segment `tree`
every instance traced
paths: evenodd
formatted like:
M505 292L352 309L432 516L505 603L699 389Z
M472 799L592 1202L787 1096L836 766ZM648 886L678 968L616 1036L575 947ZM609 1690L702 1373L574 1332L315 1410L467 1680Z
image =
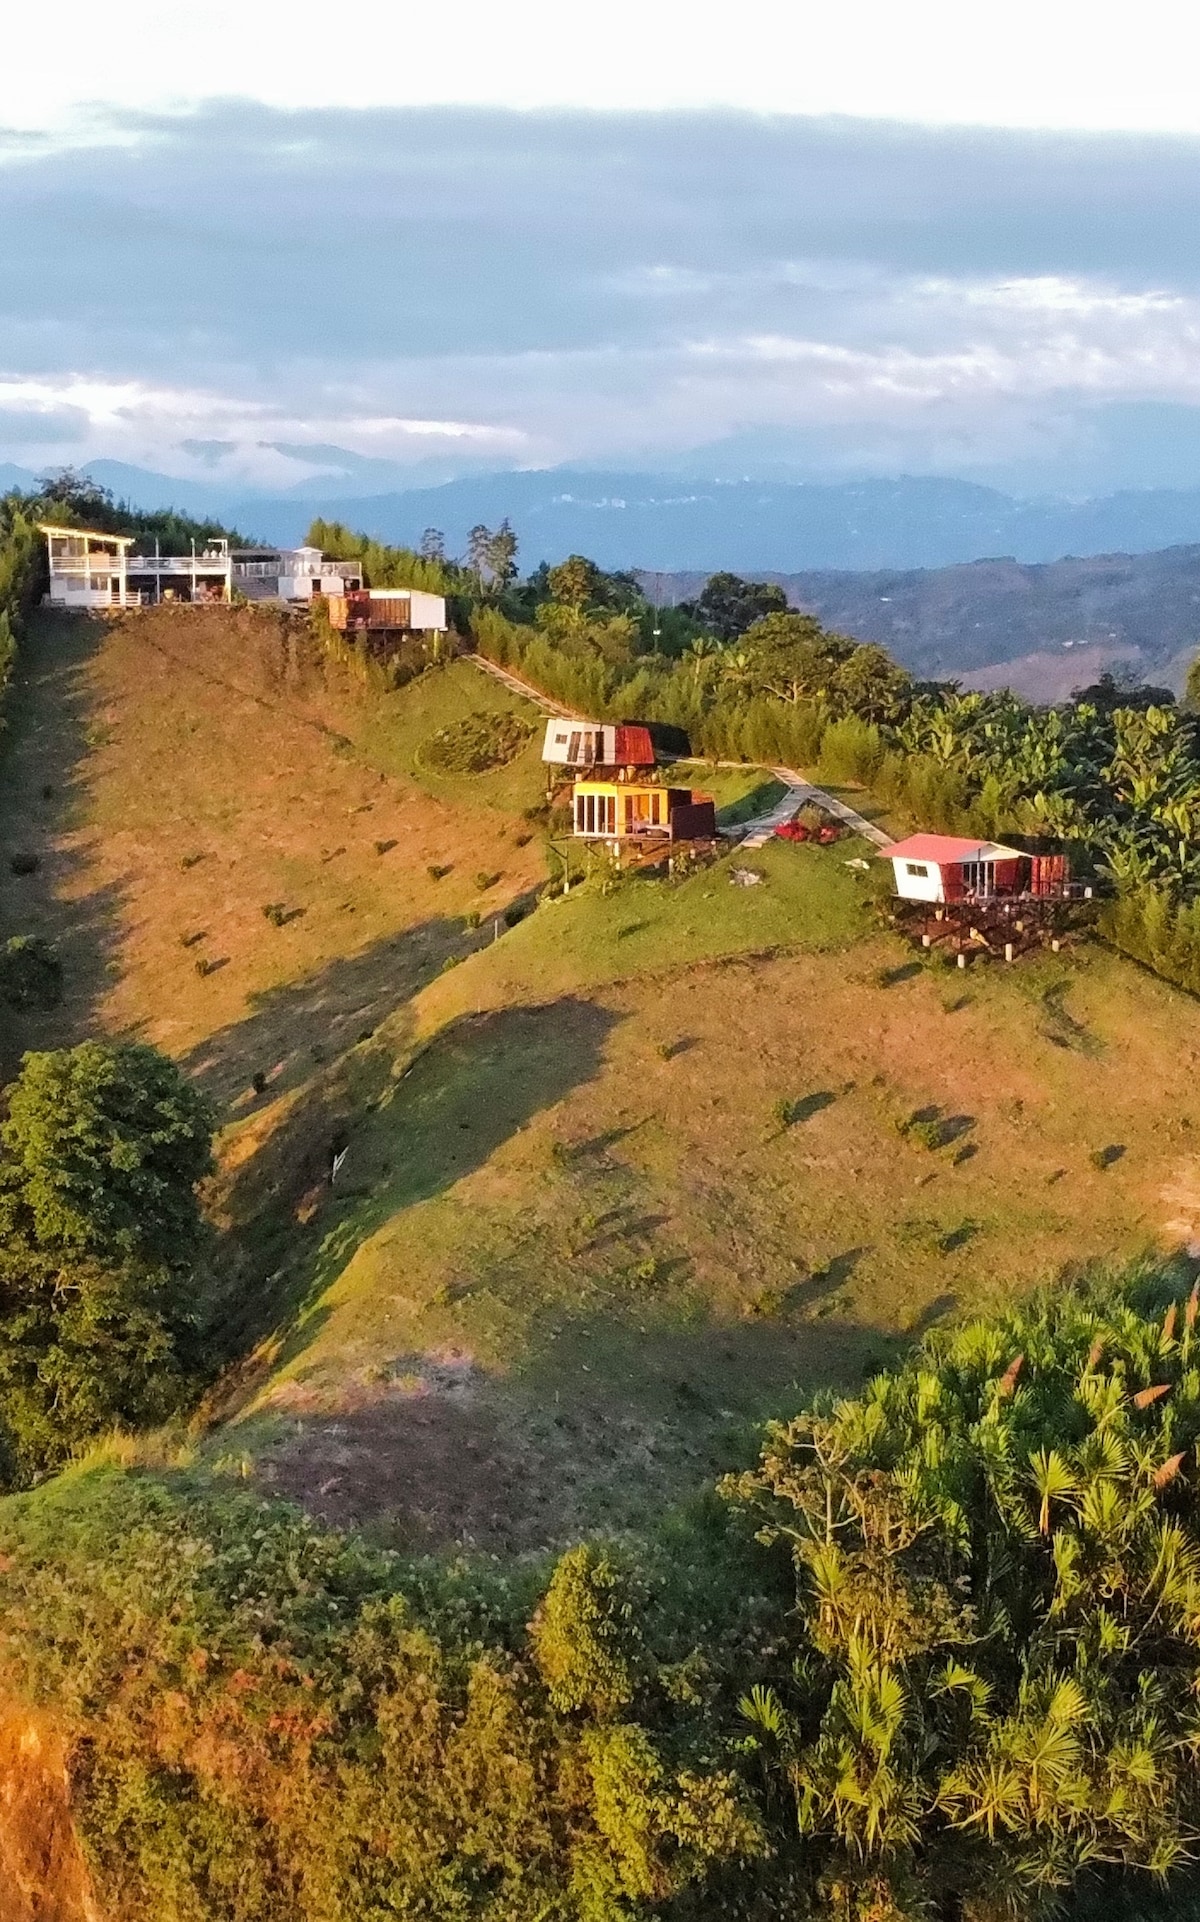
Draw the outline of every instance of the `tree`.
M555 1708L565 1712L586 1711L600 1719L609 1719L634 1700L636 1673L641 1653L632 1602L620 1573L605 1555L583 1544L562 1556L530 1629L536 1662Z
M519 540L506 517L494 532L481 522L470 529L468 536L468 563L481 587L489 587L495 591L501 591L516 577L516 557Z
M467 564L482 586L488 562L488 551L492 537L491 532L483 522L475 525L469 530L467 540Z
M596 598L601 579L600 569L584 556L572 554L563 562L549 569L546 581L553 600L567 606L582 609Z
M856 645L840 636L826 633L812 615L788 611L770 613L754 623L744 636L744 650L753 668L747 680L748 691L766 693L792 704L824 694Z
M729 572L718 572L709 578L696 603L696 612L707 627L723 641L736 640L765 615L786 612L788 600L782 587L774 583L748 582Z
M427 561L444 562L446 555L444 534L436 528L430 527L425 529L422 535L418 551L421 558Z
M0 1138L38 1247L67 1258L113 1262L142 1260L183 1271L195 1260L204 1234L196 1184L211 1170L213 1117L209 1103L164 1054L145 1044L87 1042L69 1050L27 1054L10 1096L9 1115Z
M1161 1875L1188 1857L1200 1816L1194 1757L1199 1740L1200 1500L1196 1448L1200 1433L1200 1284L1183 1303L1147 1281L1106 1302L1072 1291L929 1340L907 1364L875 1380L859 1399L826 1404L771 1433L759 1470L730 1485L755 1514L761 1537L787 1548L796 1576L794 1664L746 1695L742 1708L762 1755L794 1797L800 1827L830 1877L874 1878L892 1892L881 1913L930 1909L1033 1916L1082 1872L1104 1864Z
M110 525L114 511L113 493L88 477L68 467L53 471L40 477L38 483L40 498L47 508L65 512L74 523L106 529Z
M506 516L490 538L486 552L486 562L497 590L502 592L517 575L516 558L519 544L517 536Z
M21 1481L61 1459L77 1444L110 1428L159 1421L177 1407L196 1368L194 1264L205 1241L196 1184L211 1168L212 1117L208 1105L165 1056L142 1044L86 1044L69 1051L27 1055L11 1095L0 1166L0 1419L8 1481Z

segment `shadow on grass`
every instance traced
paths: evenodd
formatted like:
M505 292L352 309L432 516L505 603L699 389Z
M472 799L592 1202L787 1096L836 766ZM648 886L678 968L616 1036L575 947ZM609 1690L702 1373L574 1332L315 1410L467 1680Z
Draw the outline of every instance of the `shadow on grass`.
M273 1100L306 1082L319 1068L371 1036L377 1027L406 1004L444 968L448 960L468 953L468 936L460 918L436 918L349 956L337 958L307 978L251 996L249 1013L205 1039L180 1061L185 1071L198 1079L231 1120L251 1112L262 1096L256 1093L256 1076L261 1078L262 1094Z
M105 640L103 621L41 611L30 621L19 649L0 742L0 941L16 935L37 935L55 944L63 963L64 999L54 1011L3 1010L0 1074L13 1074L23 1051L73 1045L89 1033L107 985L127 883L125 876L101 889L81 889L85 858L62 842L79 824L87 754L102 741L102 725L87 670ZM14 856L36 859L34 871L17 876L9 871Z
M230 1361L276 1330L284 1336L274 1365L285 1365L307 1349L328 1316L323 1298L362 1245L402 1211L443 1191L481 1165L514 1133L596 1073L616 1016L589 1003L568 998L546 1006L466 1015L438 1037L397 1080L394 1050L401 1038L392 1022L387 1046L355 1050L343 1073L303 1093L268 1155L251 1155L226 1192L225 1213L235 1230L237 1272L226 1276L214 1312L221 1351ZM330 1179L334 1154L345 1153L335 1181Z
M328 1523L369 1527L396 1544L427 1549L463 1545L510 1553L563 1545L595 1529L643 1527L666 1506L756 1459L761 1422L796 1413L815 1387L833 1381L850 1389L888 1362L897 1346L869 1328L833 1321L820 1330L741 1321L682 1328L643 1309L628 1317L591 1316L546 1329L522 1368L502 1380L484 1375L463 1355L397 1355L383 1378L333 1409L305 1411L299 1400L271 1419L271 1432L247 1425L245 1439L258 1448L268 1482Z

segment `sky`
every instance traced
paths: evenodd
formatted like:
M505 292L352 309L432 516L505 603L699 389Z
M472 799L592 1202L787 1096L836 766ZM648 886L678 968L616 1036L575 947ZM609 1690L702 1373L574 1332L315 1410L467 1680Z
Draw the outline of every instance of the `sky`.
M374 491L476 471L564 464L696 475L835 478L914 472L957 475L1032 493L1200 483L1200 90L1193 84L1200 15L1174 0L1117 8L1071 0L825 4L611 2L602 9L516 0L506 9L458 0L420 9L219 0L186 20L156 0L117 0L102 13L60 0L50 24L28 8L6 25L0 80L0 459L37 470L107 458L234 487Z

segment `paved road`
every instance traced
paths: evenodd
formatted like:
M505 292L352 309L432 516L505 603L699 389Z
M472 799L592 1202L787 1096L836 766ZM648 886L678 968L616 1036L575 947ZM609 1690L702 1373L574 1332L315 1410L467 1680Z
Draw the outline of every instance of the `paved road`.
M781 825L793 818L803 805L813 804L836 818L855 833L881 849L891 846L893 838L843 801L810 782L794 770L783 767L772 767L769 772L785 785L788 791L769 812L743 825L742 847L751 850L762 847ZM721 765L744 765L739 763L724 763Z
M779 826L793 818L803 805L814 804L841 821L855 833L880 848L891 846L892 838L844 802L806 780L796 771L783 767L772 767L768 771L787 787L787 793L769 812L741 825L741 846L749 851L764 846ZM475 652L468 657L477 667L497 680L511 691L528 700L549 715L565 718L581 718L570 709L552 699L518 675ZM751 764L720 761L719 766L744 767Z

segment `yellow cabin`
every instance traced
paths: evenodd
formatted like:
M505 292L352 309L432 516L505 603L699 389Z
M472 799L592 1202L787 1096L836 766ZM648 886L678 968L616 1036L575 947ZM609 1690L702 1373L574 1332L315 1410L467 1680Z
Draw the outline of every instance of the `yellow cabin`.
M577 780L573 793L573 833L578 838L614 841L644 837L663 836L675 840L716 838L715 805L711 798L686 789L670 788L657 783L596 780Z

